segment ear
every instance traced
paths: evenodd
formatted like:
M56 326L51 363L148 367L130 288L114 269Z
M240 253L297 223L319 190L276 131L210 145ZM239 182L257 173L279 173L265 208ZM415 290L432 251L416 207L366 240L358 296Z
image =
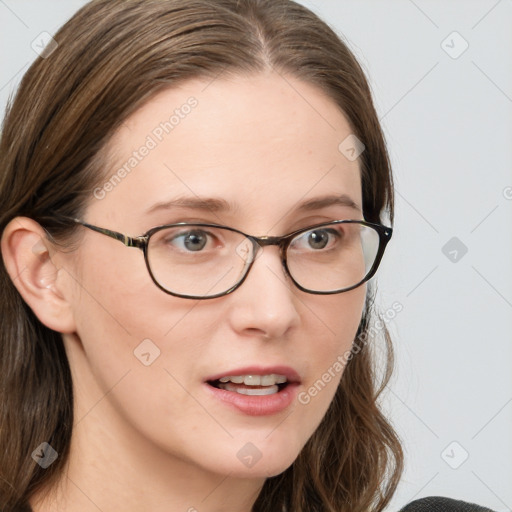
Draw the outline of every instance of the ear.
M31 219L24 217L15 217L6 227L2 235L1 244L1 251L6 269L13 283L24 300L41 322L50 329L63 333L72 333L76 331L76 327L70 301L72 297L70 284L71 276L59 263L62 255L49 240L45 231L38 223Z

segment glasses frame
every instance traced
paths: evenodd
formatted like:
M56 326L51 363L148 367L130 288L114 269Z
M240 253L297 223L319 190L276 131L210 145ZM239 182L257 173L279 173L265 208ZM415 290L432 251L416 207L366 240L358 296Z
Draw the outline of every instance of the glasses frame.
M279 246L281 254L281 262L287 274L297 288L304 292L319 295L328 295L346 292L358 287L372 278L375 274L380 264L386 247L392 236L393 229L383 225L362 220L336 220L317 224L303 228L282 236L264 236L258 237L247 234L235 228L213 223L195 223L183 222L156 226L146 231L143 235L132 237L122 233L93 225L79 219L67 217L67 219L94 231L119 241L128 247L134 247L143 251L146 266L151 277L156 286L167 294L182 298L201 300L217 298L230 294L242 285L256 260L259 249L268 246ZM224 292L209 296L198 296L181 294L168 290L161 285L155 277L150 266L148 256L148 247L150 239L157 232L169 228L184 226L212 227L225 229L242 235L251 241L253 248L252 260L247 267L241 279L234 285ZM363 279L353 286L332 291L320 291L310 290L300 285L290 273L287 262L287 250L292 241L296 236L311 230L334 224L359 224L373 229L379 234L379 244L374 263Z

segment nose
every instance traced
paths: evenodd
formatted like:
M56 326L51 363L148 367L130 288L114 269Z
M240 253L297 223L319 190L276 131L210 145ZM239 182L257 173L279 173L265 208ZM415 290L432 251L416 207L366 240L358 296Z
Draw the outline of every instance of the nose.
M232 303L230 314L230 322L233 329L241 335L249 335L262 336L272 339L282 338L300 323L300 316L298 311L299 299L297 295L302 292L296 289L283 267L279 248L275 246L269 246L259 249L258 254L245 280L238 289L229 296Z

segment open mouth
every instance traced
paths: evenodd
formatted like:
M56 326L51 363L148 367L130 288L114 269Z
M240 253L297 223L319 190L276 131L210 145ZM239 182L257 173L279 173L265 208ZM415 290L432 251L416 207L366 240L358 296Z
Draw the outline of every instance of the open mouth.
M256 384L247 384L244 382L233 382L231 381L223 382L219 379L212 381L207 381L208 384L215 388L250 396L261 396L274 394L278 393L284 389L289 385L289 381L283 382L275 382L268 385Z
M249 367L229 370L209 376L203 382L209 386L208 390L216 399L246 415L253 416L260 416L276 414L290 407L296 398L301 381L299 374L292 368L282 365L272 367Z

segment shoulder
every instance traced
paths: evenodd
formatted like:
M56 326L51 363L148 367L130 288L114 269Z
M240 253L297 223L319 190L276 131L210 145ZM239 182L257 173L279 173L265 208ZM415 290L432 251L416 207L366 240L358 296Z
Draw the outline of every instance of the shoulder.
M400 510L400 512L495 512L490 509L476 504L449 498L441 497L428 497L413 501Z

